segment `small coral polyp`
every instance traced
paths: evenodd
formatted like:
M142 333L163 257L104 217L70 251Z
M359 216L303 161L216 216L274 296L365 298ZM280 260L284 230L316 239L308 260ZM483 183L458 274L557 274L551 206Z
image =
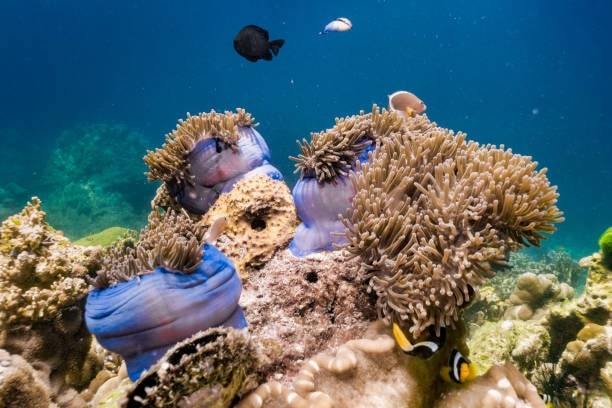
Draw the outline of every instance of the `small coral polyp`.
M151 181L156 180L164 181L172 197L184 208L194 213L205 214L221 194L230 191L238 180L258 174L264 174L274 179L283 180L282 174L270 162L270 151L264 139L255 129L251 116L242 109L237 109L237 113L227 112L220 114L213 111L195 116L187 115L187 120L180 120L175 130L166 136L166 143L154 152L149 151L144 159L150 170L148 176Z
M85 316L87 327L102 346L122 356L126 362L129 376L134 381L147 370L173 345L199 331L218 326L242 328L247 326L242 310L238 305L242 284L236 270L230 260L216 248L205 241L203 228L189 219L186 215L169 211L164 214L154 213L149 217L149 225L141 233L136 248L115 248L110 251L87 298Z

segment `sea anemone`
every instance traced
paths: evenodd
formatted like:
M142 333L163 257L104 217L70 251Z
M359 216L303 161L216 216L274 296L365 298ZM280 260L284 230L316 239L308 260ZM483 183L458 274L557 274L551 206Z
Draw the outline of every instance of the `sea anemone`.
M358 115L337 119L334 127L323 132L311 134L311 141L297 142L302 154L290 158L296 162L296 171L301 173L300 179L296 184L292 192L299 216L302 222L296 231L295 236L290 245L291 252L296 256L304 256L314 252L333 249L333 246L346 243L346 239L343 235L344 228L339 219L339 214L344 214L349 207L354 191L347 175L354 171L356 161L367 162L369 153L373 151L379 140L401 129L403 125L402 118L385 110L380 111L375 104L367 116L363 111Z
M88 295L85 310L86 325L102 346L121 355L125 359L130 377L133 381L152 365L173 345L201 330L216 326L245 327L246 322L238 302L242 288L240 279L231 261L212 245L204 242L203 229L192 223L187 216L170 211L164 214L153 214L135 249L125 248L112 250L95 282L95 288Z
M159 180L163 181L172 197L184 208L194 213L204 214L222 193L229 191L238 180L256 174L265 174L274 179L282 180L282 174L270 164L270 151L264 139L256 130L251 116L242 109L237 109L236 113L228 112L220 114L213 111L193 116L187 114L187 120L180 120L175 130L166 136L166 142L161 149L148 152L144 159L150 170L147 174L150 181Z
M536 171L537 162L503 148L466 141L466 135L435 127L422 131L404 131L385 139L370 156L370 160L350 175L356 193L347 217L343 218L348 242L347 250L361 259L364 276L377 296L377 310L387 322L404 322L416 338L430 326L439 334L442 326L453 327L459 316L459 310L473 300L478 286L495 273L492 265L505 265L508 253L527 245L538 246L544 237L542 233L552 233L555 229L554 224L563 220L562 214L555 205L558 195L554 186L550 186L545 169Z

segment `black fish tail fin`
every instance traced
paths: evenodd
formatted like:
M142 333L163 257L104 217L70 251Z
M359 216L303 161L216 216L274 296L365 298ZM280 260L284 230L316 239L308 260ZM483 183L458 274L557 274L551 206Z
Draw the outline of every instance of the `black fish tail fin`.
M269 42L270 48L275 56L278 55L279 49L283 46L285 41L282 39L277 39L279 40L274 40Z

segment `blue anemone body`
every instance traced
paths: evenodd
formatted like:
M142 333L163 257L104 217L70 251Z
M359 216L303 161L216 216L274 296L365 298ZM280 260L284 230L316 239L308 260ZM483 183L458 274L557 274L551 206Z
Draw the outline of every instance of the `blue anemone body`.
M206 244L204 248L203 261L194 273L186 274L170 271L162 267L157 268L152 272L108 288L92 290L88 295L85 310L86 323L89 330L103 347L121 355L126 362L130 379L135 380L155 363L173 345L201 330L216 326L247 327L242 309L237 305L242 288L241 281L231 261L212 245Z
M334 244L339 245L347 242L344 233L344 226L339 218L340 214L345 215L347 210L351 205L351 201L354 195L352 184L347 176L336 177L335 183L329 182L319 182L315 177L305 177L299 180L294 187L292 192L298 215L302 222L296 230L294 237L289 246L293 255L301 257L317 252L334 249Z
M332 181L319 182L313 174L304 176L297 182L292 191L297 213L302 222L296 230L294 237L289 246L290 250L294 256L301 257L321 251L333 250L335 245L339 246L347 243L344 224L340 220L340 215L346 215L355 193L349 176L338 176ZM361 163L369 162L369 154L376 147L373 141L356 158ZM354 165L351 171L355 171Z
M233 148L218 138L209 138L199 141L188 155L189 172L193 177L193 183L189 182L180 184L168 183L168 190L183 207L192 212L202 214L208 211L220 194L231 190L238 181L253 174L266 174L272 178L282 180L282 173L270 164L270 151L264 139L253 127L247 126L238 127L239 139Z

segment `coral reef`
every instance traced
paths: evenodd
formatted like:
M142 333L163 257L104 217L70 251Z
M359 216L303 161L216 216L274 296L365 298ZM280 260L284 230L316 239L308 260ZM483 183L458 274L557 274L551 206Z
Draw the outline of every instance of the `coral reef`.
M516 365L521 372L528 374L534 370L537 363L548 360L551 339L547 329L537 322L533 321L508 320L493 322L486 322L473 333L468 340L468 346L471 351L471 359L478 368L478 372L485 372L494 366L510 362Z
M154 192L154 187L148 184L142 175L146 168L140 160L147 143L143 135L120 124L91 124L72 128L65 131L57 138L57 145L50 157L45 172L45 185L41 186L41 195L50 222L72 239L91 234L115 225L136 229L142 227L146 220L147 207L141 198L149 196Z
M311 134L311 141L297 142L302 154L290 158L296 162L296 172L300 172L300 178L292 191L299 218L302 222L296 231L295 236L290 245L291 252L297 256L304 256L314 252L333 249L333 245L339 245L347 242L343 234L344 228L339 218L350 206L350 201L355 193L347 175L354 170L356 161L364 162L368 160L368 153L372 151L382 138L400 130L404 123L400 117L385 110L380 111L375 104L371 113L356 115L336 120L335 126L323 132Z
M510 305L503 316L507 319L518 319L522 320L537 319L548 313L547 307L552 303L562 302L573 298L574 294L574 289L565 283L559 283L555 275L551 274L537 275L529 272L519 276L515 289L507 300Z
M538 246L546 233L555 231L554 224L563 220L556 204L558 194L546 177L546 169L536 171L537 162L503 148L466 141L466 135L436 127L418 131L404 131L386 139L370 156L370 161L350 176L356 192L350 212L343 218L349 243L346 249L362 260L364 274L377 297L377 308L381 317L389 321L406 321L411 333L416 337L432 325L438 334L442 326L452 327L459 318L459 311L474 298L478 286L495 274L493 266L506 264L508 253L529 245Z
M83 321L84 298L88 289L88 281L101 262L102 252L98 249L71 245L68 239L48 225L39 199L34 197L21 212L3 221L0 232L0 347L12 354L18 354L36 369L36 376L45 386L48 397L55 402L75 398L76 392L85 386L94 375L99 363L90 353L91 338Z
M599 243L600 251L602 259L602 264L608 269L612 270L612 227L609 227L600 237L598 243Z
M181 119L173 132L166 135L166 143L160 148L148 152L144 159L149 168L148 177L150 181L158 180L163 181L174 200L187 210L197 214L204 214L222 193L230 191L236 182L243 178L259 174L264 174L274 179L281 180L283 175L270 164L270 151L262 136L255 129L252 117L242 109L237 109L236 113L228 112L221 114L214 111L193 116L188 113L186 121Z
M38 408L48 408L51 404L51 400L48 388L46 384L38 379L37 374L33 367L19 355L12 355L5 350L0 349L0 406L7 408L21 408L25 407Z
M443 382L438 373L441 367L443 354L435 355L431 360L425 360L405 354L398 350L387 326L377 322L370 327L364 338L350 340L331 353L327 351L316 355L304 363L292 387L272 381L262 385L238 404L239 408L259 408L265 406L299 408L318 407L401 407L412 408L435 407L490 407L501 406L500 401L513 402L512 406L529 403L525 406L545 407L534 386L511 365L495 366L486 374L466 384L459 385Z
M290 191L284 182L279 180L274 180L264 175L258 175L238 181L230 192L222 194L209 210L203 217L201 223L207 227L220 217L224 217L227 221L219 238L216 243L217 247L232 260L241 277L245 279L248 275L248 271L262 266L271 259L276 250L285 246L291 239L298 221L295 208Z
M85 310L85 317L88 328L102 346L121 355L126 361L130 378L134 381L176 343L200 330L221 325L242 328L246 326L243 313L238 304L242 286L236 271L229 259L213 246L204 242L203 228L184 215L169 211L163 214L153 212L149 218L149 225L141 233L135 249L123 247L123 251L111 251L95 281L96 288L88 294Z
M337 346L351 339L361 337L369 321L376 319L372 302L365 289L365 285L357 278L357 263L346 261L338 251L317 254L301 259L296 258L287 250L279 251L263 268L252 271L244 285L240 303L244 309L253 341L262 345L269 361L264 371L265 377L287 382L296 374L299 362L323 350Z
M258 352L244 332L231 328L212 328L198 333L174 346L144 375L128 389L125 396L120 403L120 407L166 407L170 406L185 407L197 406L201 407L220 408L233 406L233 401L257 387L257 370L260 364Z

